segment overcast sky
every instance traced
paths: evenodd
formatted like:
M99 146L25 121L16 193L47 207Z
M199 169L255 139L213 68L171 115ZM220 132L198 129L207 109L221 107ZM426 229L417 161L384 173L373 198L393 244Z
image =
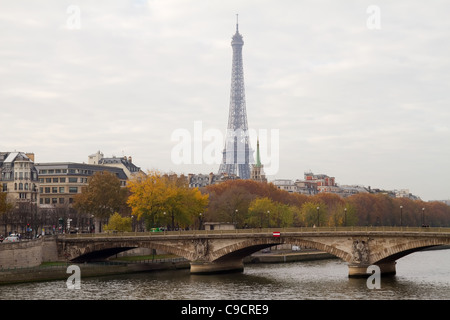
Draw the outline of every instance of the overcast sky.
M338 1L198 0L12 1L0 0L0 151L35 152L36 162L87 162L88 156L100 150L107 156L133 156L133 162L144 170L153 169L187 174L217 172L219 164L205 162L179 165L173 158L173 150L181 144L173 139L174 132L189 132L193 140L201 124L202 151L208 147L205 132L225 132L228 120L232 56L231 37L235 32L236 14L239 13L239 30L244 39L243 54L248 125L260 135L269 134L261 160L272 173L268 178L302 179L305 171L334 176L338 184L356 184L386 189L406 189L425 200L450 199L450 18L450 1ZM279 132L279 141L269 139L272 132ZM279 152L271 154L270 147L277 143ZM275 156L279 161L277 170L273 170Z

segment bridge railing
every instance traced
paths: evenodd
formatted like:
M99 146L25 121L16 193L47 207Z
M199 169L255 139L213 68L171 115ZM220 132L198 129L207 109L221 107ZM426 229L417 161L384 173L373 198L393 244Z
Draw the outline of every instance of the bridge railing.
M229 234L270 234L273 232L277 231L281 233L294 232L309 232L307 233L316 232L383 232L404 233L408 232L423 233L450 233L450 228L438 227L396 227L382 226L378 227L350 226L348 227L303 227L281 228L259 228L243 229L221 230L188 230L168 231L146 232L115 232L93 233L68 234L58 235L67 238L82 238L105 237L116 237L152 236L183 235L196 235Z

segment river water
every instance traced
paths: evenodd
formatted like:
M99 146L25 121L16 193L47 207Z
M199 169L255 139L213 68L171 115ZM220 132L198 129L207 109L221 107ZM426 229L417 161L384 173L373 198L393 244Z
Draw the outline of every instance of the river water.
M366 279L348 278L348 268L346 263L338 259L333 259L275 264L247 264L243 273L215 275L190 275L189 270L165 271L87 278L83 279L81 273L81 289L68 289L65 281L57 281L9 285L0 286L0 299L81 300L113 300L120 299L149 300L263 300L302 300L306 299L359 300L397 300L401 299L450 300L450 249L416 252L397 260L397 275L389 277L381 277L381 289L368 289Z

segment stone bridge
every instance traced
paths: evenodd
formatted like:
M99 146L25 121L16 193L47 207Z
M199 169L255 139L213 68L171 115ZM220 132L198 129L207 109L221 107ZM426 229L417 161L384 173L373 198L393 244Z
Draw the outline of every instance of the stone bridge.
M332 254L348 263L350 277L355 276L367 276L367 266L372 265L378 265L383 274L395 274L396 270L395 266L396 260L410 253L429 247L443 245L450 245L450 228L430 228L349 227L343 228L250 229L242 229L227 231L207 231L203 230L175 232L69 235L59 236L57 240L58 256L62 258L76 262L81 262L105 259L120 252L140 247L157 249L183 257L189 260L191 264L191 273L211 273L237 271L242 271L244 267L243 258L262 249L281 244L289 244L296 245L302 248L313 248ZM273 232L279 231L279 236Z

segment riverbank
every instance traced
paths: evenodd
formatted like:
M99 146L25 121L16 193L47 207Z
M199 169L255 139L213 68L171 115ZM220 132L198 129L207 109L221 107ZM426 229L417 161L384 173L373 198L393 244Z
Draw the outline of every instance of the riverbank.
M76 265L80 267L81 278L133 273L146 272L165 270L173 270L190 268L189 261L182 259L173 259L173 261L150 263L131 262L121 263L93 263L85 264L63 263L52 266L42 266L30 268L19 268L4 270L0 270L0 285L34 282L38 282L60 280L67 280L72 273L67 271L70 265Z
M327 259L338 259L337 257L331 254L325 252L314 250L299 251L283 250L275 251L264 253L256 253L244 259L244 264L249 263L282 263L303 261L307 261Z

